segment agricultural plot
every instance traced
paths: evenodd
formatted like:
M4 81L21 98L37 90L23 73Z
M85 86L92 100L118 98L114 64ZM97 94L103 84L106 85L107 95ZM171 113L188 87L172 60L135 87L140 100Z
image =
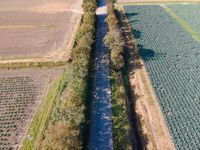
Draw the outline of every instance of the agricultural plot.
M197 41L193 39L189 32L184 29L176 20L166 13L164 9L158 5L142 5L138 6L125 6L125 11L132 28L132 32L137 42L139 53L145 64L146 70L151 82L165 121L176 149L200 149L200 112L199 114L200 106L200 51L199 53L200 45ZM196 21L197 25L199 20Z
M77 24L82 12L81 9L81 0L70 1L66 0L32 0L28 1L24 0L17 0L19 1L11 0L9 1L5 0L1 0L0 5L0 60L12 59L19 58L17 59L24 58L52 58L56 57L56 59L61 58L68 56L73 43L73 37L76 24Z
M151 3L160 2L167 2L165 3L172 2L185 2L189 1L192 2L196 2L200 1L200 0L119 0L116 2L121 3L138 3L136 2L140 3L144 3L149 2L147 3L153 2Z
M172 5L168 4L167 6L171 9L172 9L173 12L181 18L190 26L198 33L200 34L200 4L176 4Z
M25 70L3 71L0 71L0 149L18 149L20 143L30 123L37 108L42 102L45 97L47 91L50 84L58 75L60 71L58 70L32 70L29 69Z

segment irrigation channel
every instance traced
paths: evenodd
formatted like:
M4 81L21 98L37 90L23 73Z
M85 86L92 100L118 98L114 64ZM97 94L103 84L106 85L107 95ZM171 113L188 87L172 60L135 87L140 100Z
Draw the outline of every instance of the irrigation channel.
M107 26L105 20L107 16L107 10L106 5L104 0L98 0L98 7L96 12L97 16L97 23L96 44L95 59L94 64L95 62L95 69L94 67L95 72L94 75L92 96L91 125L90 134L89 145L89 149L92 150L112 150L113 148L112 131L112 120L111 99L110 89L109 72L109 52L108 48L104 45L104 43L103 39L107 32Z

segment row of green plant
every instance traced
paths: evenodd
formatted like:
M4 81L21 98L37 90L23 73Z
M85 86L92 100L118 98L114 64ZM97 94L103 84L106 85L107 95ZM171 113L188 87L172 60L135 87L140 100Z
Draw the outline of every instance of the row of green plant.
M4 63L0 63L0 69L12 69L27 68L51 68L65 66L67 63L67 61L55 61L57 62L51 61L43 61L39 62L18 62Z
M84 138L83 134L86 123L85 114L87 100L88 86L87 82L88 80L89 71L92 47L94 41L95 29L95 20L96 0L84 0L83 3L84 14L82 18L81 22L76 38L75 45L72 51L72 63L68 66L66 75L67 81L67 86L64 91L61 97L55 101L53 110L50 118L47 124L41 141L38 145L38 149L51 149L55 150L72 149L83 149L84 147L83 142Z
M110 69L111 78L110 80L111 84L112 100L112 113L113 131L114 149L118 150L127 149L125 150L132 149L131 143L130 132L130 123L128 118L126 106L126 102L125 100L127 99L126 92L124 86L124 80L123 75L125 72L125 64L123 56L123 38L122 40L120 30L118 25L118 21L115 15L113 3L113 0L107 0L108 14L106 21L108 25L108 29L109 31L106 36L104 40L105 40L105 44L109 47L110 51L111 64Z

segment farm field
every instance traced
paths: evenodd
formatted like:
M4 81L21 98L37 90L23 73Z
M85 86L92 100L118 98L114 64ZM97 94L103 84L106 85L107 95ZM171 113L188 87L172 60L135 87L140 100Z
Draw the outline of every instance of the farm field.
M119 0L116 2L121 3L133 3L137 2L138 3L139 2L140 3L153 2L151 3L160 2L200 2L200 0Z
M200 43L193 38L190 33L159 5L134 5L130 6L124 6L127 17L131 26L133 35L136 40L140 55L144 63L155 94L163 116L173 142L176 149L200 149L200 120L199 116L200 104L199 102L200 98L200 75L199 77L200 69L200 55L199 51L200 47ZM185 9L182 9L182 4L178 10L179 5L175 5L179 12L175 13L187 22L197 35L199 30L197 28L199 20L195 20L187 16L192 16L192 13L196 13L196 16L200 16L199 11L193 11L192 7L199 7L199 5L194 6L188 5L184 5ZM181 16L181 14L184 14L188 17ZM184 13L187 9L191 10ZM174 7L170 4L170 8Z
M44 57L49 59L54 57L62 59L64 57L66 58L70 51L69 51L72 46L74 30L77 23L82 13L80 0L71 1L65 0L30 0L32 1L20 0L17 1L13 0L8 1L6 0L2 0L0 3L0 39L1 43L0 48L0 60L19 58L42 58Z
M172 5L168 4L167 7L168 7L178 16L182 19L198 33L200 34L200 4L186 4L188 5L181 4L176 4Z
M50 69L23 69L21 70L1 70L0 73L0 149L18 149L21 141L32 119L37 108L42 105L42 102L45 98L51 84L58 76L62 70Z

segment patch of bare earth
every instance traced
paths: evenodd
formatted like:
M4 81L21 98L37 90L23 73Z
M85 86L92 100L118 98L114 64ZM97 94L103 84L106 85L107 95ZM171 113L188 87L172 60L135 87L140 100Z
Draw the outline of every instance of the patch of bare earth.
M152 87L145 69L144 65L141 60L139 61L137 57L138 57L136 43L132 35L131 28L125 15L123 8L119 7L119 12L120 22L123 38L124 36L125 42L125 48L127 52L125 53L129 53L131 57L128 64L129 64L129 81L131 89L134 99L133 98L134 104L133 108L136 113L137 123L143 147L146 149L151 150L174 150L174 146L171 137L167 128L165 124L164 119L156 98L152 89Z
M24 70L1 70L0 73L0 149L18 149L20 143L36 111L42 104L47 94L47 92L55 79L57 78L61 70L50 69L46 70L34 69L28 69Z
M81 6L83 0L76 0L72 1L64 0L30 0L27 4L27 1L23 0L14 1L14 0L7 1L3 0L0 3L0 43L0 60L5 61L1 63L6 63L5 59L14 62L23 59L25 60L30 59L41 60L53 60L51 61L60 60L66 60L70 58L72 45L73 46L75 34L78 28L79 23L83 12Z

